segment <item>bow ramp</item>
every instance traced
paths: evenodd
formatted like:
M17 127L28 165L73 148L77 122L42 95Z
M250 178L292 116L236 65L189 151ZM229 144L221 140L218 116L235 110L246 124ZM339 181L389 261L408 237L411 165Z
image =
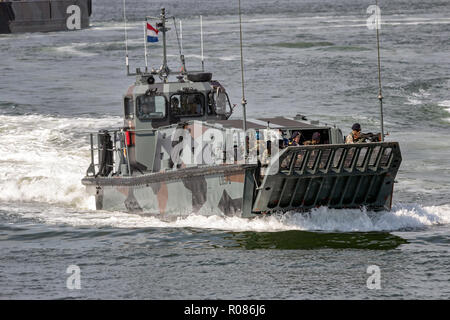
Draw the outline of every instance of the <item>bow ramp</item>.
M306 211L321 206L326 206L332 208L356 208L365 207L370 210L390 210L394 181L401 162L401 155L399 146L397 142L381 142L379 143L349 144L289 147L280 152L277 161L273 161L267 169L261 185L257 187L252 209L252 213L263 213L294 210L299 211Z

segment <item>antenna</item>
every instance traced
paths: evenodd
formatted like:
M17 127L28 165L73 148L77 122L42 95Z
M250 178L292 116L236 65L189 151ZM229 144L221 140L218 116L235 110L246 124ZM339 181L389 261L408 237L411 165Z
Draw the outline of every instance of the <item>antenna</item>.
M147 18L144 22L144 50L145 68L145 72L148 72L148 63L147 46Z
M162 8L161 11L162 30L163 34L163 63L162 70L165 70L163 71L168 73L167 74L166 76L163 76L164 80L164 82L167 82L167 77L169 74L167 63L167 58L166 39L166 32L167 30L165 26L166 22L165 12L165 8Z
M130 75L129 66L128 47L127 42L128 38L127 33L127 28L126 9L126 0L123 0L123 8L124 24L125 42L126 60L127 75Z
M201 56L202 68L202 72L204 72L204 61L203 44L203 28L202 15L200 15L200 20L201 36Z
M182 33L182 28L181 19L180 22L180 35L179 37L177 28L176 24L176 20L174 16L173 19L173 20L176 33L179 50L180 59L181 63L181 69L182 67L181 73L185 73L186 71L185 60L184 56L182 52Z
M182 22L180 19L179 23L180 29L180 49L182 53L183 51L183 43L182 39L183 41L182 26Z
M241 2L240 0L238 1L239 9L239 15L240 35L240 50L241 70L241 75L242 93L242 97L243 117L243 129L245 133L247 131L246 116L246 106L247 102L245 98L245 94L244 75L243 54L243 48L242 50L243 45L242 34L242 29L241 8ZM247 148L246 147L246 156L248 152Z
M381 141L384 142L384 130L383 109L383 98L382 93L381 76L381 72L380 51L380 46L379 33L380 23L381 11L378 6L378 0L376 0L376 8L377 12L376 17L376 29L377 47L378 69L378 76L379 88L378 97L380 104L380 111L381 133Z

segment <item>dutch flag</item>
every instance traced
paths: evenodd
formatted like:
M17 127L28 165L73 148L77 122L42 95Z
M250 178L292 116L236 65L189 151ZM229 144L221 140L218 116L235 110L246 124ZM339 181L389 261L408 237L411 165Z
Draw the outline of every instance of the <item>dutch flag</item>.
M158 42L158 36L159 30L156 29L148 23L147 24L147 29L146 27L147 35L147 42Z

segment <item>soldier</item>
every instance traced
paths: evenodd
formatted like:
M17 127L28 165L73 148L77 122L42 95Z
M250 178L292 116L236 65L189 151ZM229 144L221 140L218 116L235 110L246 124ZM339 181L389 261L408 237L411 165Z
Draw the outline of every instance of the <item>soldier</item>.
M300 141L301 133L297 131L295 131L292 136L290 140L288 145L291 146L298 146L300 145Z
M179 114L181 113L180 106L178 98L174 96L174 98L173 96L171 100L172 108L172 113L175 114Z
M282 149L288 146L289 145L289 141L286 137L285 139L285 134L282 129L278 129L275 133L275 135L274 139L277 139L279 144L279 149Z
M361 127L359 123L354 123L352 127L352 131L346 138L345 143L350 143L348 144L356 143L360 143L365 141L363 140L365 139L361 138Z
M314 132L312 136L311 140L306 141L305 140L304 145L313 145L320 144L320 133L318 132Z

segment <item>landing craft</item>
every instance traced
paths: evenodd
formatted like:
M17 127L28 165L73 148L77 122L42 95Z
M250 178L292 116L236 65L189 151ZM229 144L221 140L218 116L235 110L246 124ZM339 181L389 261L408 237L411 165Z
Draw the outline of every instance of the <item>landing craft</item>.
M36 32L67 31L80 29L89 27L89 21L92 11L92 0L17 0L13 1L5 0L0 0L0 34L11 33Z
M369 210L390 210L394 181L401 162L401 154L398 142L377 142L346 144L339 128L308 120L302 115L287 117L275 116L268 118L249 119L237 120L230 119L235 109L224 86L208 72L190 72L185 68L184 57L180 49L181 72L174 73L168 68L166 54L167 17L163 8L158 23L151 25L153 37L162 36L163 48L163 62L159 70L136 70L136 80L127 90L123 99L124 125L114 130L103 130L90 135L91 149L91 163L82 181L90 194L95 196L97 209L135 212L156 215L164 219L196 213L208 215L234 215L248 218L275 212L306 211L322 206L339 209L365 207ZM320 135L320 144L286 146L284 140L297 132L304 141ZM243 96L243 107L247 104Z

